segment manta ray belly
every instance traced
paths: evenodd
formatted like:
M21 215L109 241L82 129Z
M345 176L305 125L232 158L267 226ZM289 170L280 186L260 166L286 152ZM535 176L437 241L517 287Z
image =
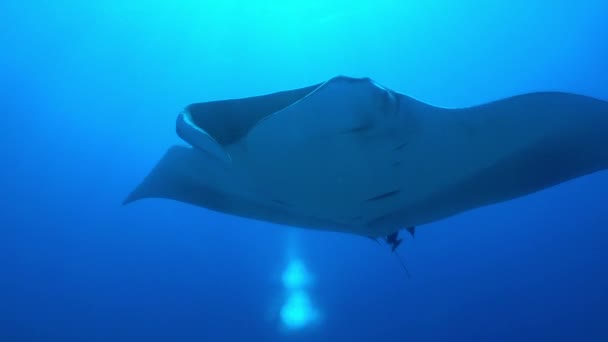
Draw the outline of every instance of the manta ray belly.
M253 128L242 142L231 151L235 169L243 170L243 177L247 178L258 193L269 200L284 203L296 215L309 216L345 225L363 227L371 220L396 209L406 190L401 185L402 178L396 165L399 161L396 152L406 144L398 126L402 124L397 111L398 102L394 94L366 79L339 78L332 80L303 100L265 119Z

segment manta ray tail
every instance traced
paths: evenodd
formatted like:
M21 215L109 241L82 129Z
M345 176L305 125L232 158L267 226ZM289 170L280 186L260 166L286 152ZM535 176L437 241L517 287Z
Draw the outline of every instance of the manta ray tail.
M396 256L406 274L408 278L411 278L411 275L406 265L405 260L402 256L402 255L397 252L397 251L393 251Z

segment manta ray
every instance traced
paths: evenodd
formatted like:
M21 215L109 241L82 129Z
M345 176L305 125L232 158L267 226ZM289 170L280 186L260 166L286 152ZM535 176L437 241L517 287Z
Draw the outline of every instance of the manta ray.
M374 238L393 236L402 228L414 228L473 209L521 197L556 185L563 182L608 168L608 102L582 95L559 92L539 92L522 94L464 108L445 108L432 105L389 89L370 79L340 76L312 86L251 97L189 104L177 117L176 132L188 144L171 146L153 169L127 197L124 204L146 198L166 198L224 213L288 226L348 233Z

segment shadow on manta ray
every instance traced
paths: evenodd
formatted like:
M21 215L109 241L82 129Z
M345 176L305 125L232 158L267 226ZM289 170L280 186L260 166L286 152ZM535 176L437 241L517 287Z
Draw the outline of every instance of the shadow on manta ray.
M541 92L520 95L466 108L442 108L430 105L383 87L368 78L335 77L325 82L304 88L245 98L189 104L177 117L177 134L191 146L172 146L149 174L126 199L124 203L152 197L172 199L229 214L296 227L351 233L372 238L384 237L394 252L402 240L396 235L403 226L413 235L416 227L472 209L520 197L580 176L608 168L608 102L571 93Z

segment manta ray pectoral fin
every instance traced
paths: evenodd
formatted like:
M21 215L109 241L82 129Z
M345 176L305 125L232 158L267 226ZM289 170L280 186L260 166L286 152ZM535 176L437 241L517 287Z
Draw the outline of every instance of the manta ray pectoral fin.
M193 158L194 153L202 154L200 152L191 148L180 146L172 146L165 154L158 163L145 178L127 197L123 202L124 205L145 198L164 198L178 200L186 200L190 197L189 193L194 191L185 172L191 172L199 169Z
M225 165L195 148L182 146L172 146L139 185L128 195L122 204L127 204L144 198L163 198L182 202L220 212L258 220L294 226L315 227L323 228L331 226L332 222L308 216L304 217L292 215L287 208L290 204L260 198L246 189Z

